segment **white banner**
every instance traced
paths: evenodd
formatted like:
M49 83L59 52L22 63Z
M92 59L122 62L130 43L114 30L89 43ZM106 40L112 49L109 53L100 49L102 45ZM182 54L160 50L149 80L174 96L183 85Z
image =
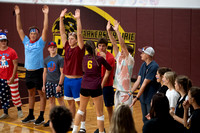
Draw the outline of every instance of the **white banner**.
M38 4L42 4L61 5L71 5L82 6L87 5L95 6L99 6L118 7L133 7L152 8L198 8L199 10L200 6L200 0L0 0L0 2L13 3L21 3Z

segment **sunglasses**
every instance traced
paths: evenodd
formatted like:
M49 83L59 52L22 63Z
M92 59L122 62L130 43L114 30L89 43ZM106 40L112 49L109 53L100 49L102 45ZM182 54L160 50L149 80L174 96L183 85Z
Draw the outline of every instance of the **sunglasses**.
M70 36L75 36L73 35L77 36L77 33L75 32L71 32L67 34Z
M0 40L0 42L6 42L8 40L2 39L4 40Z

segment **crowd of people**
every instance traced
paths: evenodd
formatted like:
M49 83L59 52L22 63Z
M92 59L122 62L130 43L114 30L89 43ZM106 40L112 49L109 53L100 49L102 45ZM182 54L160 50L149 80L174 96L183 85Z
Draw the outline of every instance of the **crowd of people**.
M200 120L200 88L193 86L191 81L186 75L177 75L172 69L165 67L160 67L153 59L155 52L151 46L146 46L140 49L142 62L137 79L132 86L131 79L135 61L132 55L134 51L132 47L126 44L121 35L119 28L119 23L116 19L112 27L110 20L108 21L106 28L110 41L112 44L115 57L107 51L108 41L106 38L100 38L96 45L91 39L84 43L82 35L81 15L79 9L75 10L74 17L77 23L77 31L66 34L65 28L63 20L68 9L62 10L60 14L60 32L61 40L65 54L64 58L57 54L57 44L53 41L49 42L47 47L50 55L44 59L43 52L47 41L48 25L48 19L49 7L45 5L42 9L44 15L43 28L41 37L39 28L35 26L29 27L29 36L25 35L22 26L19 5L14 7L16 18L16 28L20 38L24 46L25 55L26 83L29 99L29 114L20 122L25 123L34 122L35 125L40 125L44 123L44 126L50 126L55 133L65 133L70 130L74 133L86 133L86 128L85 124L86 116L86 108L91 96L96 111L97 119L97 128L93 133L105 133L103 108L105 103L108 114L110 125L109 133L136 133L135 123L132 115L133 111L132 106L139 100L141 105L142 113L142 118L144 123L143 130L144 133L160 132L169 133L167 132L193 133L198 132L198 123ZM18 58L17 54L14 49L8 47L8 40L6 32L0 32L0 54L1 60L0 67L0 98L2 107L5 112L0 116L0 120L9 117L8 110L10 106L10 96L13 103L17 108L19 118L23 118L22 103L20 98L17 72ZM40 97L40 114L36 120L34 114L35 97L36 89ZM45 124L44 117L44 113L46 105L46 99L49 99L49 119ZM121 48L121 52L118 47L117 41L111 32L111 27L115 31ZM139 87L139 90L135 97L133 94ZM56 98L60 106L56 106L55 100ZM66 107L64 100L68 101L68 107ZM75 104L77 104L78 108L77 113ZM117 87L115 92L113 86ZM84 54L87 50L87 55ZM115 108L113 112L113 105Z

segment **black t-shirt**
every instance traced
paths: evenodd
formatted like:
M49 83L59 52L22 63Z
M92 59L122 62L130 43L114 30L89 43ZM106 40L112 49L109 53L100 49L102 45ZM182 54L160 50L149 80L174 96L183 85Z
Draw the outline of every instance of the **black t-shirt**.
M157 93L162 93L166 94L166 92L168 89L168 87L164 85L162 86L158 89Z
M169 115L167 116L166 117L161 119L159 118L153 118L144 123L143 129L143 133L178 133L178 129L175 125L175 120Z
M200 109L196 109L195 111L194 109L191 119L191 125L190 129L189 129L191 133L199 133L200 131L199 132L200 128Z

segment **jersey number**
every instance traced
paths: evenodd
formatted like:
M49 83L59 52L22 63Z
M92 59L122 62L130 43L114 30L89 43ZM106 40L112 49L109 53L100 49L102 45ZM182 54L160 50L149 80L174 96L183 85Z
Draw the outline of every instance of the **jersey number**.
M88 61L87 65L88 69L92 69L92 61L90 61L92 60Z

